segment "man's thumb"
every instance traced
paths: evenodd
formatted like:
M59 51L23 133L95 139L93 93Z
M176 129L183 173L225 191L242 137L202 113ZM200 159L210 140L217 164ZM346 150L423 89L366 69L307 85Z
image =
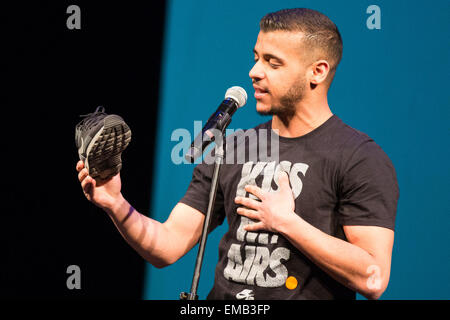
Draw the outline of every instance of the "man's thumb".
M290 189L289 179L288 175L285 171L281 171L279 175L279 184L280 188L284 190L286 189Z

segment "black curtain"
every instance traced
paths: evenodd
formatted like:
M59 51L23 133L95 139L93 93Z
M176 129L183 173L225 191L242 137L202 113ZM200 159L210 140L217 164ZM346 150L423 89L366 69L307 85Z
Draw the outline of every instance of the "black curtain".
M137 3L102 1L41 2L32 1L28 3L2 4L1 17L3 34L1 48L6 55L1 59L3 84L1 94L3 133L2 168L3 176L1 237L2 255L1 261L0 296L8 298L121 298L139 299L142 295L145 261L124 241L107 215L84 198L74 168L78 158L74 140L74 127L80 120L79 115L93 112L99 104L105 107L107 112L121 115L130 127L133 135L130 145L123 154L122 192L139 212L147 214L150 203L154 142L156 127L165 7L164 1L150 1ZM72 264L81 268L81 290L69 290L66 285L67 269ZM65 22L71 14L66 13L68 5L78 5L81 13L81 29L68 30Z

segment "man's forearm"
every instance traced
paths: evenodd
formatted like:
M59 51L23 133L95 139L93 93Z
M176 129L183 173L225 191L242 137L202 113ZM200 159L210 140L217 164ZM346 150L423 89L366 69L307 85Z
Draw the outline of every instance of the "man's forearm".
M115 225L125 240L145 259L153 265L159 268L163 267L171 263L170 240L164 225L163 224L140 213L135 209L121 196L117 201L113 208L109 208L105 209Z
M323 270L339 282L353 290L357 291L368 298L378 298L381 294L379 290L375 290L378 286L373 287L368 284L369 277L374 275L366 271L372 266L377 266L377 262L373 256L363 249L357 246L345 241L329 235L316 228L294 213L287 223L280 226L279 232L285 237L297 248L308 257Z

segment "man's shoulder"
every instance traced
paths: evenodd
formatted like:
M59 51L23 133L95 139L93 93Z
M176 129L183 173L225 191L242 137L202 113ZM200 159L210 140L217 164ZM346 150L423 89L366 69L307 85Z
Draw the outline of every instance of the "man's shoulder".
M360 161L364 159L371 159L376 162L383 161L391 162L389 158L378 143L374 139L364 132L352 127L341 120L340 133L333 138L336 139L336 145L339 145L342 152L342 161L348 165L351 163Z
M349 125L339 118L337 118L337 125L334 127L336 132L333 136L333 140L334 138L338 144L343 145L356 147L365 144L365 143L374 141L370 136L363 132Z

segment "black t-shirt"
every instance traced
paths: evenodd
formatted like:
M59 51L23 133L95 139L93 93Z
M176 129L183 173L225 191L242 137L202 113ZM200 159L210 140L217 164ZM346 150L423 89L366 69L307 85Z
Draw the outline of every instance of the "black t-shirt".
M399 192L395 171L389 158L375 142L365 134L348 126L334 114L330 119L308 134L295 138L279 137L271 128L271 121L249 130L230 135L226 140L226 158L219 175L219 183L210 231L227 220L230 227L219 243L219 259L215 272L215 283L207 299L355 299L355 292L340 284L318 267L281 235L269 232L247 232L242 228L253 221L236 213L237 206L234 201L236 196L250 196L243 188L248 184L254 184L265 190L277 191L279 171L284 171L288 173L295 200L295 212L311 225L332 236L345 240L343 225L377 226L394 229L396 210ZM182 202L206 214L214 164L201 163L195 167L192 180ZM278 138L279 152L276 158L277 142ZM238 158L245 152L245 157Z

